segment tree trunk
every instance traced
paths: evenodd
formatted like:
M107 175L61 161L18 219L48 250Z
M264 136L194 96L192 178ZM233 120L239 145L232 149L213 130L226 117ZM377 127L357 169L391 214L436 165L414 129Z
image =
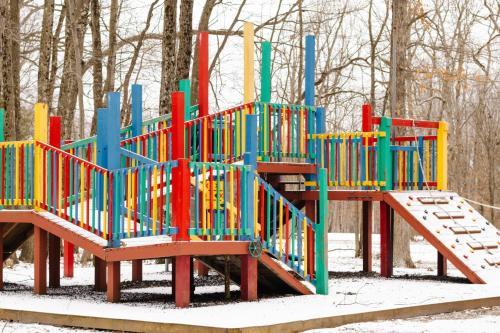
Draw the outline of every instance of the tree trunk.
M97 116L96 116L98 108L102 108L104 106L103 101L103 84L102 61L102 49L101 36L100 23L101 9L99 0L91 0L91 20L92 42L92 52L93 64L92 68L93 72L93 91L94 113L92 118L91 131L91 135L95 134L96 130Z
M392 4L392 24L391 47L391 88L390 92L391 96L391 117L406 117L406 72L407 66L406 55L409 38L409 29L408 2L405 0L394 0ZM409 225L397 216L394 223L395 227L394 236L394 262L403 264L407 267L415 267L411 257L410 247L411 237L411 231Z
M70 0L66 0L67 18L65 32L65 51L62 80L61 80L57 114L62 117L62 123L61 134L62 138L71 138L73 133L73 124L75 112L75 108L77 100L79 88L79 80L76 61L81 62L82 57L84 33L87 25L88 9L88 0L84 0L76 1L69 6L74 5L73 9L74 13L70 14L68 5ZM77 34L76 38L72 36L75 32ZM75 45L76 40L80 45ZM73 15L73 19L69 18ZM72 27L73 23L76 27ZM76 52L78 49L78 55Z
M66 15L66 11L65 6L63 6L60 14L55 32L52 37L51 47L52 46L51 52L50 69L47 91L47 100L49 108L49 112L52 114L54 113L53 106L53 97L54 93L58 67L58 48L60 40L60 36L65 19Z
M162 114L166 114L170 112L171 108L171 94L175 89L176 57L176 16L177 0L164 0L164 14L162 48L162 60L161 83L160 90L159 113Z
M189 72L191 59L192 49L192 27L193 5L194 0L181 0L179 24L180 28L179 35L179 49L177 54L176 79L176 83L180 80L185 79L189 79Z
M52 44L53 38L52 34L54 11L54 0L45 0L42 22L42 29L40 41L39 65L38 78L38 102L48 103L50 99L49 90L49 74Z
M197 37L195 45L193 61L191 73L192 82L191 83L191 102L193 105L198 104L198 83L199 85L198 76L199 44L197 35ZM216 4L221 2L219 0L206 0L200 19L198 26L198 32L208 31L208 27L211 14Z

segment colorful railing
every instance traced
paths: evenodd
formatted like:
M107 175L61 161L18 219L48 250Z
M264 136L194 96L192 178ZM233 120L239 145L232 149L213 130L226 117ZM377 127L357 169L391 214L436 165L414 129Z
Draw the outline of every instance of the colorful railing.
M379 137L385 137L385 132L354 132L352 133L324 134L314 134L310 137L313 142L317 152L315 161L318 168L327 168L327 174L328 186L353 187L377 187L385 185L385 175L379 171L379 157L377 143ZM316 186L317 182L313 181L305 184L311 186Z
M272 104L257 102L254 107L255 111L254 113L258 115L258 155L262 160L280 161L284 158L308 158L315 154L310 142L309 135L314 133L315 125L315 114L316 108L307 106L296 105Z
M109 239L116 241L122 239L148 236L169 235L175 233L175 228L171 227L171 181L172 169L176 166L177 162L168 162L152 165L145 165L109 171L110 182L109 191L109 205L112 209Z
M420 190L430 188L435 188L437 184L437 136L420 136L416 137L407 136L403 137L397 137L392 140L393 144L391 147L393 166L392 165L393 175L393 183L392 188L396 190Z
M34 171L37 178L35 182L35 206L48 211L84 229L95 233L103 238L108 240L112 210L108 193L112 183L109 171L87 161L44 143L36 141L35 146L35 166Z
M230 163L242 159L245 151L246 142L246 115L257 115L258 119L257 134L258 157L262 160L271 161L280 161L284 158L308 158L314 155L314 150L309 138L309 134L314 132L315 124L315 108L311 107L289 105L260 103L246 104L185 122L185 142L186 156L190 156L190 161ZM172 133L170 127L158 130L122 141L122 146L150 159L161 161L167 160L171 158L170 146Z
M0 179L1 183L0 196L0 205L5 206L23 206L32 204L34 196L33 177L34 154L33 141L20 141L16 142L10 142L0 143Z
M316 275L316 267L315 263L316 249L315 245L317 224L313 222L308 218L297 208L270 185L258 176L255 179L255 219L259 221L259 236L264 243L264 247L283 263L287 265L303 278L308 281L314 284Z
M217 163L191 162L189 165L191 176L190 184L193 195L190 205L190 235L207 236L207 240L234 240L244 236L257 237L257 221L248 219L247 210L251 208L249 204L249 199L254 200L254 198L249 198L247 187L253 185L254 174L249 166Z

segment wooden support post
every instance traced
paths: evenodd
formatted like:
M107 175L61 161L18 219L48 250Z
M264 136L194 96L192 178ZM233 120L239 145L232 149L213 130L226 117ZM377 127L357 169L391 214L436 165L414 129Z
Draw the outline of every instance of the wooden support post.
M135 282L142 282L143 278L142 270L143 268L143 261L140 259L136 259L138 260L132 260L132 281Z
M173 287L175 297L175 301L176 307L182 307L180 308L188 307L190 302L191 286L190 287L191 281L191 256L177 256L174 263L175 269L174 268L175 279L175 283Z
M393 243L392 236L391 209L389 205L381 200L380 205L380 247L381 245L380 253L380 257L381 275L388 278L388 277L392 276L392 247Z
M240 289L241 299L245 301L257 300L257 284L258 280L257 271L257 259L252 257L249 255L240 255L241 265L241 280Z
M44 230L34 225L34 293L40 295L46 294L47 282L47 232Z
M60 257L61 245L60 247L61 242L60 238L54 235L49 234L49 287L54 288L60 288Z
M120 264L119 260L114 262L107 262L107 300L110 302L120 302Z
M372 217L373 211L373 201L362 201L362 214L363 218L362 229L363 257L363 272L372 272L372 235L373 221Z
M106 262L98 257L94 256L94 260L95 290L101 292L107 291L106 290Z
M64 263L64 277L73 277L74 275L74 245L68 241L64 241L64 255L63 259Z
M443 277L447 276L447 259L439 252L438 251L437 262L437 275L441 277Z
M3 232L4 224L0 223L0 290L4 289L3 288ZM0 126L2 126L1 124Z

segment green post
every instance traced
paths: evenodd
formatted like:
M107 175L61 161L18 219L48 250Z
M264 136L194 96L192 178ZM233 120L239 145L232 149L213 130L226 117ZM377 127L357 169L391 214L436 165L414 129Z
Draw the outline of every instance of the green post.
M265 40L262 44L262 51L261 74L261 102L269 103L271 99L271 42Z
M378 148L378 180L380 185L380 182L385 182L383 186L379 186L381 190L392 190L392 161L390 147L390 140L392 120L388 117L382 117L381 122L379 128L379 133L384 133L383 136L378 138L377 146Z
M1 142L5 141L4 132L4 124L5 110L2 108L0 108L0 142Z
M328 203L327 169L323 168L319 170L319 217L318 222L316 225L315 237L316 253L316 294L327 295L328 293L328 242L327 237Z
M183 92L184 94L184 106L185 112L184 110L185 116L185 121L187 121L191 120L191 104L190 97L191 99L190 80L188 79L184 79L179 81L179 91Z

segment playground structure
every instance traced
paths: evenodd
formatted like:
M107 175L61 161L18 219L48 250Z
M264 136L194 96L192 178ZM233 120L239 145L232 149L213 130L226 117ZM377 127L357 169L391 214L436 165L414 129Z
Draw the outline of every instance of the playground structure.
M447 124L443 122L376 117L368 104L362 107L362 131L350 133L326 133L325 110L314 103L315 37L307 35L305 58L305 105L271 104L271 43L262 42L261 100L255 101L253 73L253 26L247 22L244 27L244 104L223 111L208 113L208 34L200 33L199 86L199 105L190 106L189 80L180 81L180 91L172 93L172 114L142 122L142 91L139 85L132 86L132 124L120 130L120 94L115 92L108 93L108 107L98 110L97 136L71 142L60 137L60 117L48 117L46 104L35 104L33 140L0 143L0 203L4 208L0 213L0 257L2 261L33 233L35 241L34 290L39 295L47 292L47 255L49 268L49 287L59 287L60 243L64 239L64 276L72 276L73 244L86 249L95 256L95 285L97 290L106 290L108 301L120 300L120 261L132 261L132 280L142 280L142 259L173 257L174 300L179 307L189 306L193 258L220 272L224 271L224 258L229 256L231 263L231 279L240 286L242 300L255 300L258 292L274 291L328 294L327 247L327 208L329 200L355 200L363 202L363 271L372 271L371 246L373 202L380 201L381 276L392 276L392 253L394 214L398 213L438 250L438 274L445 275L448 259L473 283L486 283L498 279L500 260L500 232L456 194L447 191ZM289 184L285 175L297 177L299 183ZM400 135L396 128L406 128L406 135ZM0 268L0 289L3 274Z

